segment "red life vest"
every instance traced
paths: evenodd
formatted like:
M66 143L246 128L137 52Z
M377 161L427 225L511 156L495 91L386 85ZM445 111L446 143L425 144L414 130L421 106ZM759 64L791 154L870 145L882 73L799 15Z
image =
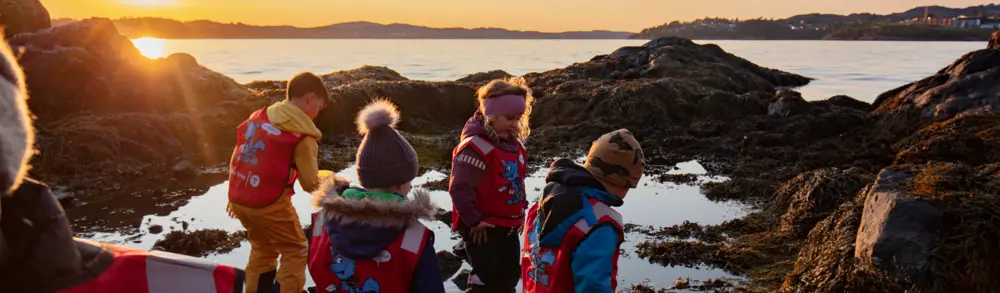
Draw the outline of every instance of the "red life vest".
M536 202L529 210L527 216L529 221L524 230L524 253L522 253L522 284L524 293L549 293L574 292L574 278L571 265L573 253L594 227L603 224L611 224L619 233L618 245L624 242L623 226L621 222L621 215L609 206L594 198L590 198L589 203L597 222L590 224L585 217L577 221L566 234L558 247L541 247L539 243L538 234L541 228L539 221L538 212L540 202ZM612 292L616 292L617 283L618 261L620 249L615 249L612 263L611 286Z
M417 221L413 221L402 234L374 259L355 260L337 253L336 248L331 245L329 236L325 231L326 215L322 212L313 213L313 221L309 247L308 268L311 276L316 284L317 292L342 293L410 293L410 282L419 260L420 255L433 232Z
M287 192L290 194L298 175L294 168L294 149L296 145L302 138L302 134L282 130L271 124L265 108L255 112L245 121L237 127L237 142L230 164L229 187L229 200L235 203L250 207L263 207L271 204Z
M523 224L524 211L527 205L524 181L527 173L526 157L527 153L523 144L518 139L518 152L514 153L501 150L488 140L478 136L472 136L463 140L453 151L453 159L467 147L471 147L483 158L485 165L485 173L477 188L477 210L482 213L484 222L503 227L516 227ZM453 229L457 230L460 217L457 209L453 206L452 221Z
M94 278L84 284L57 292L62 293L158 293L179 292L202 293L230 293L243 291L244 278L242 270L229 266L217 264L203 259L161 251L145 251L107 244L100 244L109 253L113 254L113 259L109 267Z

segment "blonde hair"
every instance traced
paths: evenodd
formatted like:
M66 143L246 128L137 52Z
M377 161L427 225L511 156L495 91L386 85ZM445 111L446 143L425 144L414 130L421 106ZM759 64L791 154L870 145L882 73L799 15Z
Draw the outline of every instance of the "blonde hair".
M515 134L517 138L523 141L527 140L531 132L529 123L532 106L534 99L531 93L531 89L527 85L526 81L520 77L513 77L508 79L496 79L483 86L479 87L476 93L477 99L479 102L479 107L477 111L484 117L484 125L491 138L498 139L498 136L491 125L493 117L485 115L484 108L482 101L486 99L507 95L522 95L525 97L526 109L518 123L518 130Z

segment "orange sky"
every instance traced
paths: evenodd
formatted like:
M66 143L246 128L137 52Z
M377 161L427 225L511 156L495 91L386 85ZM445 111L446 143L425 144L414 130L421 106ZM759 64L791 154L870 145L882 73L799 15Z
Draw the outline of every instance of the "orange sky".
M979 0L697 0L463 0L169 0L42 0L53 18L126 17L149 16L188 20L206 19L224 22L238 22L261 25L319 26L347 21L369 21L381 23L404 23L437 27L498 27L521 30L558 31L603 29L633 31L675 20L689 20L706 16L750 18L759 16L781 18L797 14L817 12L845 14L856 12L893 13L919 6L945 3L951 7L963 7L990 3Z

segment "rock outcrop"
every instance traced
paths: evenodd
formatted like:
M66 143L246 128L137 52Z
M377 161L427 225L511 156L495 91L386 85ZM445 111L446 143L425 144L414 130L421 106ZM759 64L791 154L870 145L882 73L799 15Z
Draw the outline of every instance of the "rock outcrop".
M872 130L855 139L886 141L897 152L894 161L879 171L878 177L852 201L844 203L838 211L816 224L798 255L793 271L786 276L781 292L991 292L1000 286L1000 259L992 253L1000 239L1000 140L1000 118L995 111L1000 100L1000 51L996 50L996 33L988 49L970 52L932 76L882 94L873 105L875 118L862 126Z
M29 106L41 121L50 121L69 116L87 113L98 114L129 112L158 113L199 111L214 108L227 101L239 102L250 97L248 90L230 78L200 66L194 58L187 54L178 54L162 59L150 59L141 55L128 39L118 33L111 21L107 19L92 19L34 32L20 34L8 41L14 49L24 49L20 62L25 70L27 85L32 97L29 101Z
M495 79L506 79L514 76L502 70L491 70L493 71L483 72L471 74L467 76L456 80L458 82L479 83L483 83L488 82Z
M880 269L886 271L889 276L904 284L926 277L932 251L942 229L943 214L939 206L935 205L931 199L912 194L908 184L914 175L894 168L882 171L868 194L864 203L864 209L855 244L855 257Z
M952 64L942 69L932 76L881 94L874 103L875 113L880 114L897 113L903 111L919 111L923 120L942 121L958 116L968 116L990 114L995 114L1000 106L1000 82L990 82L1000 80L1000 50L996 49L995 39L989 44L989 48L968 53Z
M50 15L47 10L39 0L0 0L0 23L3 27L5 37L8 38L20 33L33 32L51 27L51 20Z
M787 201L787 211L780 219L780 231L806 236L816 223L826 218L842 204L853 200L855 194L867 184L871 182L874 177L870 172L856 168L841 170L834 168L825 168L801 174L788 182L778 191L776 201L782 203Z
M225 76L199 65L193 56L182 53L159 59L150 59L141 55L128 39L118 33L111 21L106 19L92 19L17 35L7 41L16 50L24 50L19 62L23 68L30 97L28 107L38 118L35 123L39 154L33 157L31 175L50 184L63 186L83 203L66 211L73 218L86 219L77 223L79 232L134 225L145 215L177 208L162 201L181 201L217 183L219 179L203 180L198 170L203 167L223 163L230 157L235 139L232 131L251 111L262 105L262 100L254 99L246 88Z

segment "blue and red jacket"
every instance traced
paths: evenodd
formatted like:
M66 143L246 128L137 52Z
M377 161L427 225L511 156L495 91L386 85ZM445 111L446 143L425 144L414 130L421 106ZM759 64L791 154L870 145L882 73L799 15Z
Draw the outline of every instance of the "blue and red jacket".
M569 160L561 159L554 162L550 167L542 197L529 208L524 234L524 252L522 256L522 281L524 293L552 293L565 292L610 293L615 292L617 283L617 264L621 245L624 239L621 215L611 207L622 206L622 200L606 192L603 187L586 169Z

